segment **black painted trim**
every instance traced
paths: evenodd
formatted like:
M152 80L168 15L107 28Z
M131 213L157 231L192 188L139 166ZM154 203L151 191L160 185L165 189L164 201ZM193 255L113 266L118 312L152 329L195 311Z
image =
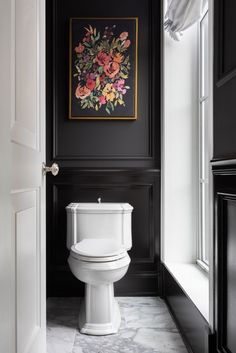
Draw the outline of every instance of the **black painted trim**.
M163 264L163 296L167 304L173 318L181 334L185 344L187 348L189 353L215 353L215 343L214 345L215 335L210 332L209 326L207 322L193 303L180 286L165 266Z

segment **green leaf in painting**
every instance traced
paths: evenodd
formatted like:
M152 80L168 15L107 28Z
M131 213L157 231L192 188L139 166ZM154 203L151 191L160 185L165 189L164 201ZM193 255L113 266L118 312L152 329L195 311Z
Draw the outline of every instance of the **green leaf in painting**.
M127 75L122 72L120 72L120 77L124 79L127 79L128 77L128 75Z
M106 111L110 116L110 111L106 106Z
M83 45L87 47L90 48L90 44L87 42L82 43L85 44Z
M81 104L82 109L84 109L88 107L88 102L86 100L86 102Z
M118 99L118 103L121 105L124 105L124 101L122 99Z
M114 110L114 106L112 102L110 102L110 106L112 110L113 112Z
M96 89L100 84L100 80L98 75L96 78L96 87L95 85Z
M127 64L129 60L129 56L127 56L123 63L126 65Z

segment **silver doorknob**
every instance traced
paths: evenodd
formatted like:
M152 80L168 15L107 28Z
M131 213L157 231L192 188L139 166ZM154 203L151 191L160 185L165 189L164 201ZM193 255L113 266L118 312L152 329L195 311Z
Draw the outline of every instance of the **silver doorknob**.
M43 168L42 166L43 171L43 175L46 175L46 173L51 172L53 176L56 176L59 172L59 167L57 163L53 163L51 167L46 166L44 162L43 164Z

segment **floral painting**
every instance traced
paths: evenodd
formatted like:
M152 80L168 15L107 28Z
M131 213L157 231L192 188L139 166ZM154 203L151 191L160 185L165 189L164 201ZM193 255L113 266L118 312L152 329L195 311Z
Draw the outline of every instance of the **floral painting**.
M75 119L137 119L137 18L114 19L72 18L70 25L70 114L70 118Z

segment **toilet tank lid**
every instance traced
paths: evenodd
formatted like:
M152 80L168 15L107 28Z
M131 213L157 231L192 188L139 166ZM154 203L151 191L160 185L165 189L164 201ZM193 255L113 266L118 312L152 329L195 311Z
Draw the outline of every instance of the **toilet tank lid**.
M70 203L66 208L67 212L76 213L131 213L133 209L133 207L128 203Z

